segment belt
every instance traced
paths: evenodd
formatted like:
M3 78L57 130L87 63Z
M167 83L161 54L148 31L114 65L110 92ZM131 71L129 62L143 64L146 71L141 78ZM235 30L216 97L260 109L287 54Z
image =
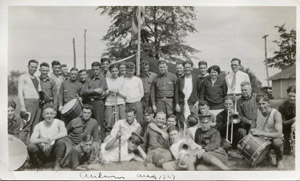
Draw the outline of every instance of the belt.
M157 99L173 99L175 97L157 97Z
M241 96L243 94L240 93L239 93L235 94L236 97L237 96ZM226 94L229 96L234 96L234 95L232 92L231 94Z

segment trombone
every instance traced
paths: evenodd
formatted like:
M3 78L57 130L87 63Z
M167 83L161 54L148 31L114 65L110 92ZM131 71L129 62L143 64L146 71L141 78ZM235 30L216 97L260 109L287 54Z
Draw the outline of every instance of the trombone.
M234 112L231 112L231 109L228 109L227 112L227 118L226 135L226 141L228 141L231 145L233 141L233 128L234 124L236 124L240 123L240 120L239 115L237 111L237 105L236 96L234 93L233 97L234 95ZM231 126L230 135L231 133L230 139L228 138L229 134L229 125Z

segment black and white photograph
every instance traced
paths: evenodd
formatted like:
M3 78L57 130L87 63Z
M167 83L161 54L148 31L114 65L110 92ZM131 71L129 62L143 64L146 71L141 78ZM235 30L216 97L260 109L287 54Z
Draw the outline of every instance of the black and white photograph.
M97 1L30 1L8 0L0 2L1 62L1 116L4 120L0 124L0 179L10 179L139 180L175 180L280 179L295 180L300 178L296 138L296 98L296 41L299 18L299 2L293 0L260 2L249 0L244 2L230 1L221 3L217 1L165 2Z

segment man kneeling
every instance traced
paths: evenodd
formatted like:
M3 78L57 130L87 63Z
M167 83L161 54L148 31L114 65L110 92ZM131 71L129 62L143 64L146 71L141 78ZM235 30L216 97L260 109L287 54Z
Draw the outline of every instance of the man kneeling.
M39 159L45 162L55 161L55 165L54 169L57 170L61 166L59 166L61 161L64 156L64 151L60 148L64 146L64 142L61 138L67 136L67 131L65 127L64 122L60 120L53 118L56 116L56 112L54 108L50 105L45 105L43 111L42 116L45 119L36 125L30 139L30 143L27 147L30 159L32 164L32 168L38 168Z
M73 169L76 169L78 166L87 164L91 164L96 163L96 151L94 146L93 145L93 138L91 135L87 134L85 135L83 135L82 140L79 144L72 148L72 149L68 154L64 160L62 166L65 167L69 167Z
M132 133L131 135L127 140L121 139L121 143L119 142L121 137L123 136L121 131L118 131L117 135L101 145L101 149L102 159L103 162L118 162L129 161L133 160L143 162L146 157L146 154L139 145L143 144L143 139L137 134L133 132ZM139 155L134 154L135 149L138 154Z

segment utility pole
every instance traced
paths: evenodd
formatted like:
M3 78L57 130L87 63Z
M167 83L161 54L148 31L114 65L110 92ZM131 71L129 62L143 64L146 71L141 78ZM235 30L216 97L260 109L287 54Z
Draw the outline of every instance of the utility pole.
M265 35L262 37L265 41L265 58L266 64L265 62L266 67L267 81L267 85L270 86L269 81L269 76L267 62L267 41L266 40L268 36L269 35Z
M73 38L73 48L74 62L74 66L76 69L76 56L75 43L75 38Z
M85 28L84 33L84 69L86 69L86 35L87 31Z

